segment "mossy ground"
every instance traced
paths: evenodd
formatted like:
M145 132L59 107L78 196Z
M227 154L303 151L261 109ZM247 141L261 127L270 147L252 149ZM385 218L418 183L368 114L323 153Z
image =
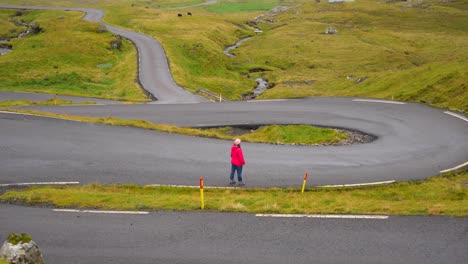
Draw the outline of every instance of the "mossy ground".
M28 243L32 240L31 236L28 235L24 233L19 234L15 233L10 233L8 236L7 241L12 244L15 245L19 244L20 243Z

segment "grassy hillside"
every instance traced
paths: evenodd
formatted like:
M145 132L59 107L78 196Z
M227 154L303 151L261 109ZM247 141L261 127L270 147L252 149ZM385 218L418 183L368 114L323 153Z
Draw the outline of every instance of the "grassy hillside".
M254 78L261 77L267 79L272 87L258 98L290 98L310 96L354 96L373 97L426 103L435 106L468 111L467 67L468 57L468 2L461 0L454 0L448 3L432 0L425 0L409 2L365 0L341 4L318 3L314 1L288 0L241 1L237 0L219 0L218 4L178 10L166 10L158 9L176 5L197 4L198 0L179 0L175 1L157 0L145 1L115 0L88 1L68 0L53 1L47 0L21 0L26 4L43 4L99 7L106 10L106 22L148 34L159 40L166 49L175 81L191 91L204 87L236 101L251 92L256 85ZM289 7L288 11L274 13L257 20L255 26L263 30L261 34L255 35L252 21L272 7L282 3ZM233 52L237 57L229 58L222 51L246 35L253 37ZM328 26L337 29L337 34L329 35L323 33ZM10 3L19 1L0 0L0 3ZM189 10L194 16L185 15Z
M467 5L461 5L457 2L446 4L436 3L425 8L411 7L411 3L382 3L375 1L359 1L355 3L335 4L310 3L294 7L282 14L269 18L273 23L262 22L258 26L264 31L263 35L254 38L239 49L237 62L243 62L248 59L268 70L262 74L277 86L263 94L262 98L309 96L366 96L408 101L425 102L437 106L468 110L468 90L466 86L468 78L467 56L468 46L468 16L466 12ZM332 35L324 34L325 29L330 26L336 28L339 33ZM357 84L357 78L368 78L364 82ZM243 63L243 67L249 67L248 63Z
M12 39L10 43L14 51L0 57L0 91L23 91L85 96L124 100L143 101L147 99L135 81L136 77L136 50L130 42L124 41L121 50L111 48L110 42L116 39L110 32L99 32L99 24L81 21L82 13L76 12L54 11L28 11L18 16L18 11L0 9L0 23L5 26L0 28L0 36L6 36L11 37L24 30L25 26L15 26L14 21L23 21L29 24L36 23L42 28L42 32L18 39Z

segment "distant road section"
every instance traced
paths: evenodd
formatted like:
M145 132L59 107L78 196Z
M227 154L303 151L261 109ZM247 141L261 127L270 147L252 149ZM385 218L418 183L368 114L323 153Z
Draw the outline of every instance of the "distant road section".
M138 51L139 71L139 79L142 86L155 99L162 103L195 103L208 101L208 99L194 95L185 90L176 84L172 77L165 52L160 43L151 37L143 34L122 29L108 25L102 22L104 11L96 9L84 8L47 7L29 6L22 6L0 5L0 8L15 9L50 10L64 10L85 12L84 20L95 22L99 22L106 26L108 30L123 37L128 39L134 43Z

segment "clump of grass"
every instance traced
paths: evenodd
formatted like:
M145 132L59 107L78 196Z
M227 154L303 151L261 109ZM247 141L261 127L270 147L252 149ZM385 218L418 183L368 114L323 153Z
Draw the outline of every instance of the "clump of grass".
M275 142L278 144L301 144L308 145L328 143L336 143L348 139L347 135L333 129L325 128L320 128L307 125L272 125L262 127L249 134L241 135L240 137L249 142Z
M412 215L443 215L468 216L468 173L465 169L457 172L450 173L420 181L404 182L383 186L329 189L315 187L307 188L305 193L300 193L300 188L294 189L271 188L267 189L213 189L205 188L205 209L213 211L258 213L313 214L377 214ZM9 191L0 196L0 202L22 201L32 205L46 203L61 207L91 208L121 210L196 210L200 209L199 191L194 188L154 187L147 187L132 185L102 185L96 183L85 186L33 187L25 190Z
M13 245L16 245L22 243L28 243L32 240L31 236L28 235L24 233L20 234L14 233L10 233L8 236L7 241Z

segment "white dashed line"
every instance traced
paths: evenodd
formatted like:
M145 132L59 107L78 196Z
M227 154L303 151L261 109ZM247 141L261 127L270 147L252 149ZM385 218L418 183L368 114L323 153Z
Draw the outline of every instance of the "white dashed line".
M468 165L468 162L466 162L464 163L452 168L440 171L440 173L444 173L456 170L463 167Z
M406 104L406 103L394 101L379 100L365 99L353 99L353 101L358 102L369 102L378 103L395 104L402 105Z
M0 187L17 186L21 186L38 185L76 185L80 183L78 182L33 182L31 183L18 183L4 184L0 184Z
M13 114L18 115L33 116L39 116L39 115L24 113L13 112L7 111L0 111L0 113Z
M250 103L268 102L275 102L290 101L294 99L269 99L267 100L249 100L245 102Z
M184 188L200 188L200 186L182 185L173 185L155 184L152 184L148 185L144 185L147 187L167 187ZM213 186L204 186L205 189L234 189L237 187L227 187L219 186L221 187Z
M317 186L320 187L351 187L364 186L375 185L388 184L396 182L394 181L396 180L392 180L388 181L374 182L369 183L365 183L351 184L335 185L331 185Z
M257 214L254 216L258 217L262 217L283 218L317 218L338 219L374 219L381 220L388 219L388 216L382 215L345 215L323 214L309 214L311 215L303 214Z
M459 114L454 113L449 111L445 111L444 113L458 118L463 120L467 122L468 122L468 118L465 117Z
M58 212L80 213L85 213L104 214L127 214L140 215L144 215L149 214L149 212L143 211L112 211L90 210L86 210L66 209L52 209L53 211Z

